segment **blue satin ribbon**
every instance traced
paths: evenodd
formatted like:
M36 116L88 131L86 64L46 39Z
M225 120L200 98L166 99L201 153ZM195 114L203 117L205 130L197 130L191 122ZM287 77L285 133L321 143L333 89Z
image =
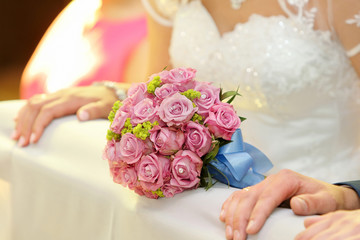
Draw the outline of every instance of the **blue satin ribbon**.
M237 188L244 188L258 183L264 179L264 174L273 167L271 161L257 148L247 143L243 142L242 134L240 129L237 129L232 136L231 142L221 147L216 157L217 160L213 160L208 164L208 169L213 178L221 182Z

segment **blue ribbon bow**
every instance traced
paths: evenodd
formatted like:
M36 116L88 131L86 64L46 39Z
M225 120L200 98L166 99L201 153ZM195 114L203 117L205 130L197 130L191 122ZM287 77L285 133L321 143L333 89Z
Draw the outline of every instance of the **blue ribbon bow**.
M271 169L273 166L271 162L260 150L249 144L243 142L242 134L240 129L237 129L232 136L231 142L221 147L215 158L218 159L210 161L208 168L214 179L216 179L221 182L237 188L244 188L258 183L264 179L264 173Z

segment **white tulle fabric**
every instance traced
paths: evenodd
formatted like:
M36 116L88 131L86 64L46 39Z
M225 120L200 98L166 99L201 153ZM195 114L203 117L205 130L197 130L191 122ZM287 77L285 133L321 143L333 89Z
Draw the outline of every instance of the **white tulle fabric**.
M211 81L227 90L234 90L239 87L242 97L238 98L235 104L239 115L247 118L242 127L245 140L259 148L268 155L274 164L273 173L283 168L289 168L307 175L331 182L360 178L360 81L349 61L343 48L329 31L313 30L313 20L317 13L316 8L294 14L286 9L286 4L297 5L300 10L308 1L304 0L279 0L280 5L284 7L284 16L265 17L253 14L246 23L238 23L234 30L221 36L212 18L200 1L193 1L181 4L173 19L173 32L170 49L171 60L174 67L186 66L197 69L198 80Z

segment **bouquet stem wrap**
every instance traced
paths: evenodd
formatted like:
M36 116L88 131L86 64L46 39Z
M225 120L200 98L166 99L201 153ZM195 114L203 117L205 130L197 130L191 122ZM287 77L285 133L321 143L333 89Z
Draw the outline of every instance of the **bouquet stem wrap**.
M264 179L264 173L271 169L273 165L272 164L265 154L255 147L247 143L243 142L242 134L240 129L237 129L233 135L232 134L231 142L221 147L220 148L215 160L211 161L208 167L210 174L212 174L213 178L221 182L237 188L244 188L258 183Z

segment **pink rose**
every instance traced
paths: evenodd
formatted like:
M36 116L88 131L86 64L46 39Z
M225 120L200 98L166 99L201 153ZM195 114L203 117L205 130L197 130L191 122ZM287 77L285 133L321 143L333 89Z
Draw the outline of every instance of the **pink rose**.
M168 158L164 156L157 154L157 155L160 160L162 165L162 169L163 181L164 183L169 181L171 177L171 160Z
M118 134L121 134L121 130L123 129L126 119L130 117L129 113L123 111L119 109L116 113L113 122L111 124L110 129L114 132Z
M170 126L180 126L184 124L190 120L195 112L197 111L197 108L193 106L193 103L187 98L179 93L175 93L175 94L165 99L161 104L158 111L158 114L162 121L166 123Z
M132 167L126 166L128 167L123 167L119 169L118 173L115 177L114 175L114 182L120 184L125 187L128 187L133 190L137 185L137 174L134 167Z
M191 68L176 68L169 71L168 74L163 80L164 83L169 83L174 84L178 86L179 90L184 91L189 89L193 89L195 85L195 83L194 79L196 74L196 70Z
M198 156L201 157L209 152L212 142L212 138L210 133L207 128L200 124L190 121L189 120L188 124L184 127L186 139L185 142L186 148L190 150L197 153Z
M170 96L174 94L175 93L179 92L178 88L175 85L171 84L165 84L160 87L156 88L155 93L156 97L161 100L165 99L165 98Z
M145 83L138 83L131 86L127 93L128 94L128 98L127 99L131 100L131 105L135 105L139 103L141 101L146 98L148 98L152 99L153 97L152 95L147 92L147 84Z
M113 176L113 181L116 183L120 183L120 181L118 177L120 173L121 166L119 166L115 161L115 164L114 164L111 162L109 162L109 167L112 178Z
M161 190L163 193L165 197L169 198L174 196L175 195L184 191L184 189L180 187L176 186L172 186L171 184L167 183L162 186Z
M215 104L221 103L220 102L220 97L219 99L220 89L213 86L208 83L197 83L194 89L195 90L200 92L201 94L200 98L193 99L198 108L198 113L202 115L207 117L208 115L209 109Z
M133 164L140 160L143 154L144 150L144 145L143 141L139 139L134 135L130 133L127 133L122 136L120 140L120 144L118 145L117 152L119 152L120 159L128 164Z
M112 141L107 141L107 143L104 149L103 154L103 158L104 160L108 160L110 162L117 161L118 159L116 152L116 141L114 140L110 140Z
M143 191L143 194L148 198L153 199L157 199L160 197L158 195L150 191Z
M148 121L153 122L156 120L157 116L157 107L154 107L154 104L152 100L147 98L145 99L144 99L134 106L133 113L133 115L131 119L131 123L134 125Z
M187 150L181 150L175 154L171 167L173 177L170 181L171 185L188 189L197 187L199 183L200 179L199 179L203 163L201 159L198 155L191 151Z
M144 146L144 150L143 155L147 155L153 152L154 152L154 146L152 141L148 138L145 138L147 139L143 140Z
M123 100L121 105L118 111L120 111L131 114L133 111L134 102L133 99L129 98L125 98L127 99Z
M184 133L182 131L175 129L177 128L167 127L162 128L159 126L155 126L149 131L150 133L150 139L154 144L156 150L163 155L171 155L181 149L184 143L185 139Z
M137 163L136 167L138 174L138 178L140 182L141 185L145 191L155 191L161 187L163 185L164 181L164 170L168 165L169 167L169 162L170 160L162 156L153 153L142 157L138 164ZM166 169L165 172L167 172Z
M134 83L136 84L132 84L127 93L128 97L131 97L138 93L144 95L147 91L147 84L145 83Z
M225 103L220 103L222 104L215 105L210 109L209 116L205 119L204 123L208 126L209 130L213 133L216 138L222 138L226 140L231 140L231 136L240 125L241 123L240 119L237 115L232 105Z
M119 184L123 184L121 176L122 172L124 168L128 167L129 166L125 164L127 163L121 162L123 163L113 162L109 162L109 166L110 172L114 182Z
M154 77L158 77L156 76L160 77L160 81L163 83L165 83L166 79L168 78L169 72L168 70L164 70L158 73L152 74L149 78L147 82L147 84L151 82L154 78Z
M138 180L137 184L133 190L134 190L134 192L141 196L145 195L144 194L144 191L139 182Z

